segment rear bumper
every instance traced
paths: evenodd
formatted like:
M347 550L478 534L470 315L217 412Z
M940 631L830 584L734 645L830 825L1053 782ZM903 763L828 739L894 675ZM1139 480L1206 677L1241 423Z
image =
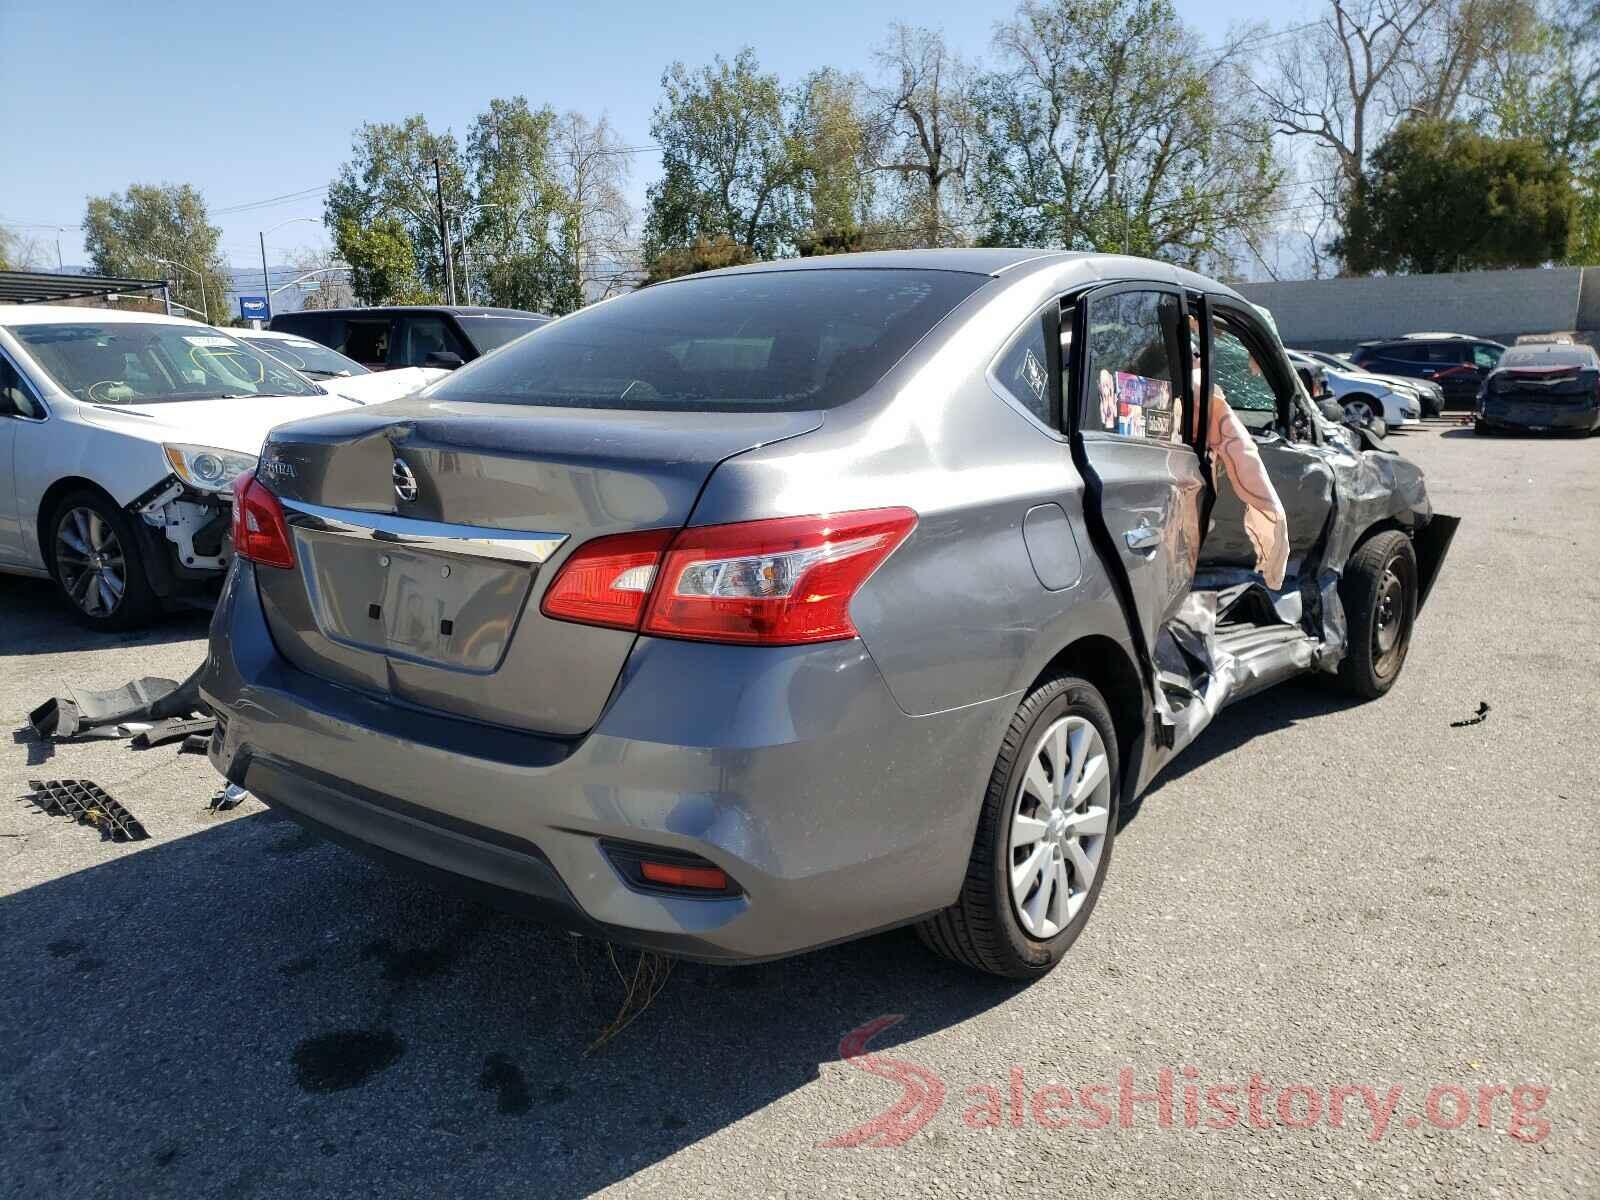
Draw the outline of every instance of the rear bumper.
M1476 417L1476 424L1486 429L1521 432L1588 432L1600 428L1600 407L1572 405L1559 407L1544 406L1534 409L1525 409L1514 407L1498 407L1490 413L1479 413Z
M964 876L983 787L1015 702L1010 697L928 717L909 718L897 706L859 641L769 650L640 639L596 728L583 738L564 740L497 728L386 702L303 673L279 656L266 627L251 566L242 562L230 574L215 616L202 693L221 718L211 760L229 779L330 837L511 907L624 943L717 962L780 957L913 920L952 902ZM725 870L743 894L713 899L645 892L629 885L601 849L601 838L699 855Z

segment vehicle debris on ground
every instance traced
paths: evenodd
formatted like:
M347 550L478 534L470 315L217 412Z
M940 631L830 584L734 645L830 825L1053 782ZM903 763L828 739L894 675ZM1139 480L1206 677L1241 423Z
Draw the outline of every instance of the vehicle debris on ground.
M139 841L149 837L147 830L126 808L92 781L68 780L30 781L31 794L28 798L46 814L70 817L79 823L99 829L103 837L116 841Z

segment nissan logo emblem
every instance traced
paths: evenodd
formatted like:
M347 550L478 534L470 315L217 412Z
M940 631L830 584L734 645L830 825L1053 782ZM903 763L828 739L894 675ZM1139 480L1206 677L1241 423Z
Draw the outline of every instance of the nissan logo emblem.
M418 495L418 484L412 471L402 459L395 457L392 469L392 479L395 492L400 501L405 502L414 501Z

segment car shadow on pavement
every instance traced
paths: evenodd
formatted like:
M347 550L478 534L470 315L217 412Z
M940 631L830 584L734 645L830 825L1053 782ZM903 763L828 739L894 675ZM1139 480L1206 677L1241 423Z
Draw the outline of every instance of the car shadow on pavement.
M97 632L75 623L52 581L28 577L0 575L0 611L5 614L0 634L0 658L16 655L89 650L116 647L159 645L204 637L210 620L209 612L189 608L168 614L146 629L122 633ZM126 681L118 680L86 685L106 688ZM196 657L196 667L204 654L201 650Z
M1136 803L1119 811L1118 832L1137 817L1143 803L1166 786L1262 735L1355 706L1362 702L1341 692L1332 685L1314 681L1292 680L1229 707L1159 774Z
M775 963L735 968L678 963L654 1002L598 1052L585 1051L616 1014L639 957L509 916L392 873L267 812L257 812L0 898L5 1005L0 1008L0 1105L9 1116L10 1169L23 1193L210 1194L589 1194L789 1097L841 1056L841 1038L881 1015L905 1014L871 1041L874 1054L969 1019L1017 994L1021 986L977 975L932 956L905 930ZM883 1057L871 1074L846 1069L793 1105L805 1118L761 1122L780 1157L849 1152L814 1147L856 1127L914 1091Z

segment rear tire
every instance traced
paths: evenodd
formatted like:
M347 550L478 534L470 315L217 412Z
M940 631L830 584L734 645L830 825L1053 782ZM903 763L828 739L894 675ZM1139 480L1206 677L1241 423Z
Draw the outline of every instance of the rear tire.
M1108 870L1116 831L1121 772L1112 714L1095 686L1080 678L1063 674L1046 678L1024 698L1008 729L986 790L964 884L956 903L918 926L920 940L937 953L982 972L1013 979L1032 980L1049 973L1075 941L1092 912Z
M1385 694L1398 678L1408 653L1417 610L1418 569L1411 541L1403 532L1391 530L1378 533L1359 546L1346 565L1339 589L1347 620L1349 642L1338 673L1343 689L1363 699L1375 699Z
M159 611L159 600L149 582L137 533L126 513L101 492L81 488L64 496L52 511L45 528L51 573L64 602L79 622L89 628L107 632L129 630L147 625Z

